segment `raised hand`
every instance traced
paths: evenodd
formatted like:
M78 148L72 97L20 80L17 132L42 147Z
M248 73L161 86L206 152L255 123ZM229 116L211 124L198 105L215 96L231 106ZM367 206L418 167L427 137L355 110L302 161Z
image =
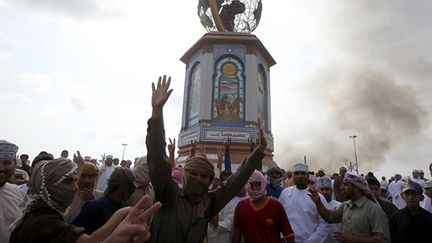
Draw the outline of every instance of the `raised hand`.
M166 78L166 75L162 76L164 77L159 77L156 87L154 83L152 83L152 105L153 109L162 109L164 105L173 91L173 89L169 89L170 84L171 80L171 77Z
M83 170L84 168L85 161L84 160L79 151L77 151L76 154L73 155L73 162L77 164L78 168L77 169L77 177L80 178Z
M79 151L77 151L76 154L73 155L73 162L74 162L79 166L84 164L85 162Z
M310 193L309 195L312 201L316 204L318 204L320 200L319 194L317 190L315 190L317 189L313 187L309 187L308 190L309 194Z
M129 213L125 219L126 223L135 224L137 224L148 223L151 218L161 207L162 206L160 202L158 202L154 203L151 207L144 211L145 206L147 202L151 198L147 195L146 195L141 198L141 199L132 209Z
M80 190L81 192L82 197L83 201L87 202L87 201L95 199L94 198L94 196L92 191L90 191L92 190L88 188L84 188Z
M223 161L224 152L222 146L217 146L216 149L217 149L217 153L218 159L222 159Z
M176 142L175 138L171 139L170 137L169 139L168 150L170 155L174 155L175 153L175 148L176 148L175 146Z
M258 148L259 150L264 153L265 150L267 146L267 142L265 138L264 131L263 127L260 127L259 130L259 136L258 141L259 139Z
M198 143L197 143L196 139L195 141L191 140L191 153L190 157L195 157Z
M130 211L126 218L122 221L108 238L104 242L114 243L125 242L144 242L150 239L150 227L147 225L150 219L161 207L161 203L157 202L148 209L144 211L145 204L149 200L149 196L145 195Z

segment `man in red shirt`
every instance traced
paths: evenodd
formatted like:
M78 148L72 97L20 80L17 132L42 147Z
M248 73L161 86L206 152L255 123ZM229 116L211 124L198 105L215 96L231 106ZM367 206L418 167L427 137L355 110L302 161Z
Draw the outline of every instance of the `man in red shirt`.
M234 232L233 243L240 243L243 237L244 243L252 243L256 242L263 243L267 242L271 243L276 242L282 242L281 237L281 232L287 243L294 243L294 233L292 229L283 207L280 202L270 197L266 196L266 180L262 173L256 170L255 170L249 179L248 183L246 184L247 198L239 202L235 210L234 223Z

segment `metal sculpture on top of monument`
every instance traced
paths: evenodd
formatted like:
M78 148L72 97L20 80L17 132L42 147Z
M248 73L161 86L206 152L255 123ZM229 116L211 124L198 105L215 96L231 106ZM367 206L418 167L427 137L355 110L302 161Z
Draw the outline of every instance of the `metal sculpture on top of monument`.
M258 25L261 18L262 6L262 0L199 0L198 13L202 25L209 31L223 31L246 32L253 32Z
M256 141L258 134L258 120L262 121L268 143L268 149L263 163L265 167L273 164L273 137L271 131L270 87L270 69L276 62L258 38L251 33L260 22L262 9L262 0L199 0L198 7L198 14L201 23L208 32L197 41L180 59L186 64L182 118L182 125L178 140L179 152L177 163L182 163L189 157L192 145L191 141L195 141L206 150L207 156L210 160L216 160L216 147L222 145L229 137L231 141L230 155L234 171L238 164L250 153L250 141Z

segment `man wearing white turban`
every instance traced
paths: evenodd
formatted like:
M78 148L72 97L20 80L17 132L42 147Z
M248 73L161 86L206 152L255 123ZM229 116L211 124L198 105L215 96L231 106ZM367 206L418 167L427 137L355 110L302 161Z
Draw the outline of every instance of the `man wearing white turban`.
M331 229L330 225L325 222L320 216L313 202L309 198L307 189L309 184L309 170L307 164L300 163L294 165L292 170L293 172L293 181L295 185L284 189L280 195L279 200L282 204L285 210L287 216L295 233L295 243L323 243ZM324 197L320 194L320 198L324 205L328 205Z

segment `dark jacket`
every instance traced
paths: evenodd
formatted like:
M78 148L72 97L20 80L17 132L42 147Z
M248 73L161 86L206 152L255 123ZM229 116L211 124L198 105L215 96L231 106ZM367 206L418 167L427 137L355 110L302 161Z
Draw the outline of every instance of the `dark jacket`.
M223 187L207 193L205 196L208 206L202 218L196 218L196 205L193 201L186 197L175 181L171 178L171 169L165 153L165 136L163 123L163 119L155 119L153 118L148 121L148 131L146 142L148 152L147 156L150 178L155 191L156 201L162 202L162 207L153 218L151 224L151 243L202 243L207 231L208 222L233 198L237 195L244 186L252 173L262 161L264 154L256 149L242 164L237 172L233 174Z
M425 210L419 206L417 214L412 215L408 208L406 207L397 211L392 214L390 224L391 235L392 243L405 243L428 242L427 238L430 239L430 231L432 228L432 214Z

